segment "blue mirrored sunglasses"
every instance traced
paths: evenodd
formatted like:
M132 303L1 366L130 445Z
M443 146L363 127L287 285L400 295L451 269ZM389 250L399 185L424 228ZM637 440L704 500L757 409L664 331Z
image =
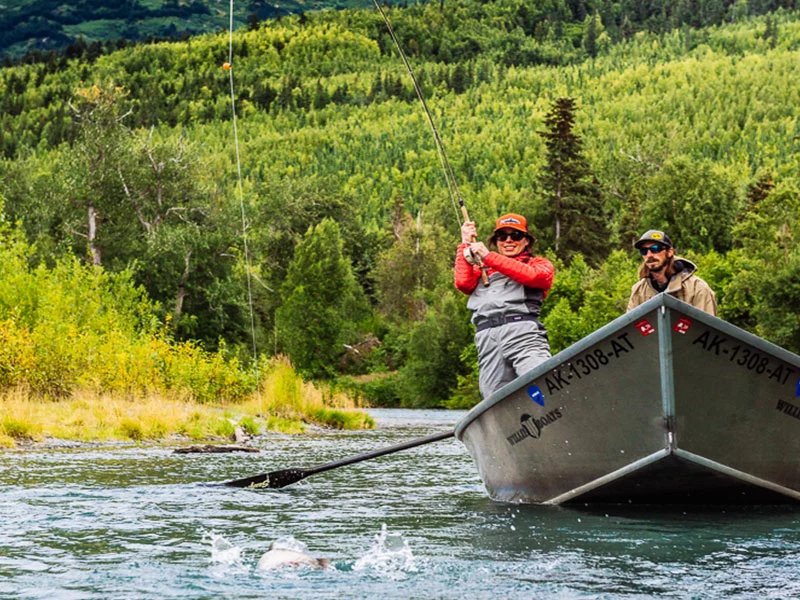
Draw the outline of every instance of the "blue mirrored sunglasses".
M653 254L657 254L664 251L667 247L663 245L659 244L653 244L653 245L640 248L639 251L642 256L647 256L648 252L652 252Z

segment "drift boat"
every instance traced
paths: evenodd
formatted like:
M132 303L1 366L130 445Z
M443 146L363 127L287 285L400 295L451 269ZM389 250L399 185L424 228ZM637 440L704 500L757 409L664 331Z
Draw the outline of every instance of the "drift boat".
M581 340L483 400L458 423L455 433L471 453L490 497L505 502L555 504L572 502L752 504L800 502L800 357L663 293Z

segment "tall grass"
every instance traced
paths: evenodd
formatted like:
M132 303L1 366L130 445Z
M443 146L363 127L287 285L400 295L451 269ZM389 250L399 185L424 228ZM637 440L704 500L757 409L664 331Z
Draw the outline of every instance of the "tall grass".
M252 435L273 431L296 433L303 432L307 424L344 429L361 429L374 427L374 420L361 410L358 401L340 392L336 393L302 380L285 357L279 357L265 363L261 388L238 402L214 402L198 403L189 395L152 393L142 396L128 396L117 393L88 390L74 392L68 397L54 400L32 394L24 388L16 388L0 393L0 446L13 447L18 442L43 440L50 438L86 441L143 440L226 440L233 437L236 425Z
M286 357L278 356L270 361L263 374L259 392L241 405L240 409L254 415L272 415L278 418L293 420L300 419L320 425L344 429L361 429L374 427L374 422L366 413L356 410L364 405L359 399L322 384L313 384L302 380Z
M18 441L41 441L48 437L84 441L134 440L159 440L175 436L196 440L225 439L233 433L234 425L223 410L217 407L189 402L183 399L151 395L143 398L132 399L106 394L86 392L58 401L32 396L22 389L4 392L0 399L0 445L13 446Z

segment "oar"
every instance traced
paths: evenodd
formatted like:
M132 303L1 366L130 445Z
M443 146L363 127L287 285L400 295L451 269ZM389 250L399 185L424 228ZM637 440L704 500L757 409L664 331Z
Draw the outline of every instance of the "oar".
M305 469L297 468L286 469L225 482L221 485L244 488L282 488L297 482L309 476L347 465L367 460L411 448L453 437L455 432L451 431L440 433L398 444L378 450Z

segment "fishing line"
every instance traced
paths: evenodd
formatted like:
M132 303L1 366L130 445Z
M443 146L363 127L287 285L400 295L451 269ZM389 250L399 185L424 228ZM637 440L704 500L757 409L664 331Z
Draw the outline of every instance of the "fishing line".
M436 127L419 83L384 11L377 0L372 1L381 15L392 40L413 82L415 91L422 105L429 124L434 136L436 146L445 176L449 195L457 216L457 221L462 224L461 220L458 215L459 210L456 206L456 198L461 211L461 216L465 222L470 220L464 201L461 195L450 163L447 157L444 146ZM481 259L465 249L465 257L480 268L483 285L488 287L489 283L487 271Z
M258 355L256 338L250 264L249 255L246 218L243 195L243 186L237 126L237 120L235 99L233 69L233 39L234 17L234 0L230 0L229 42L228 55L228 61L224 66L229 73L232 119L237 169L238 193L241 212L242 232L245 261L249 311L254 363L256 371L256 377L258 382Z
M416 94L420 101L435 139L437 151L444 173L450 199L456 212L458 222L461 223L456 205L456 198L461 209L464 220L467 220L465 204L458 188L452 168L446 154L444 146L438 132L419 83L384 11L377 0L372 1L382 17L391 38L412 80Z

